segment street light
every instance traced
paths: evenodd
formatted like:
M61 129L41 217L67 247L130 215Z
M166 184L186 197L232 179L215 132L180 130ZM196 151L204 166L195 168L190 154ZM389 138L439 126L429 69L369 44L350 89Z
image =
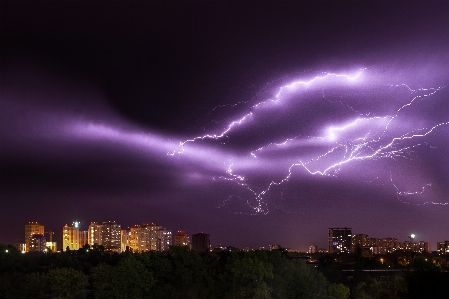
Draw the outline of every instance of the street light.
M415 242L413 242L415 237L415 234L411 234L409 237L411 242L410 243L411 250L414 246L414 244L413 243Z

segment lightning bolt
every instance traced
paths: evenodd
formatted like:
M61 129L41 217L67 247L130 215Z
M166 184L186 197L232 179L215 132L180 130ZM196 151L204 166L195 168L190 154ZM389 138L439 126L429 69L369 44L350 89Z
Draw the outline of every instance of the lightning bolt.
M345 78L349 80L354 80L358 78L362 73L366 69L362 69L357 73L353 76L345 74L327 73L321 76L318 76L308 81L296 81L288 85L280 87L277 93L274 98L269 100L260 102L250 107L250 109L255 109L262 106L266 105L270 103L276 103L282 100L281 96L285 91L294 89L302 85L307 87L317 81L321 81L329 77L341 77ZM222 138L228 134L233 128L243 124L250 119L254 112L250 111L250 112L244 115L240 118L231 122L226 128L225 130L220 133L216 134L208 134L200 136L197 136L191 139L186 140L179 143L180 151L175 151L167 154L172 156L177 153L179 154L185 152L185 144L193 142L200 140L209 139L218 139Z
M397 135L391 129L394 125L395 120L399 118L402 113L419 101L431 97L445 87L413 89L405 84L391 86L395 88L405 88L413 97L409 101L402 105L391 115L368 117L370 113L365 114L365 117L359 117L345 124L329 127L324 136L295 136L280 142L272 142L249 152L249 156L254 159L258 159L259 155L269 149L285 148L296 143L325 143L334 144L331 148L305 161L298 159L287 168L286 175L278 181L271 180L262 191L257 191L248 184L246 177L233 173L234 160L230 161L225 168L226 175L217 178L221 180L231 181L247 189L252 195L252 200L246 199L246 204L252 208L256 214L269 212L264 197L273 187L282 185L291 180L294 169L298 168L313 176L337 176L344 166L349 164L367 160L410 158L415 148L429 145L425 142L407 145L405 141L422 139L444 126L449 125L449 121L438 123L432 126L410 131ZM257 103L250 107L251 111L232 121L220 133L197 136L178 143L180 150L166 154L171 156L184 153L186 145L200 140L211 139L218 140L227 136L237 127L241 126L251 121L254 113L261 108L267 108L284 100L284 96L289 92L293 92L300 87L306 87L333 77L340 77L352 81L358 79L367 68L358 71L355 75L327 73L307 81L297 81L280 87L273 98ZM405 196L410 196L423 194L425 190L432 187L430 182L421 187L420 191L400 191L391 178L389 183L395 188L398 199ZM356 134L353 138L346 138L340 136L361 128L372 128ZM441 203L427 202L423 204L429 203L447 205L448 203ZM330 158L335 162L329 163ZM354 113L354 109L348 106ZM242 200L241 196L236 197Z

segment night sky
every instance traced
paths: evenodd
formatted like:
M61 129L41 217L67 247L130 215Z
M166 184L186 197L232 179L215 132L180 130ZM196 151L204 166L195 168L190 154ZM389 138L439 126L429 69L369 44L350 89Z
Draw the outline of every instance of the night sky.
M449 240L449 5L444 2L326 1L296 3L254 2L6 2L2 1L0 12L1 53L0 78L0 243L23 243L24 225L30 221L38 221L54 232L60 247L63 224L80 221L83 230L92 222L117 221L123 228L140 223L156 223L174 231L185 230L189 235L202 231L210 234L212 244L259 247L277 244L294 249L306 250L312 244L327 249L327 228L350 226L354 232L380 238L391 237L404 241L414 232L416 241L430 241L435 251L437 241Z

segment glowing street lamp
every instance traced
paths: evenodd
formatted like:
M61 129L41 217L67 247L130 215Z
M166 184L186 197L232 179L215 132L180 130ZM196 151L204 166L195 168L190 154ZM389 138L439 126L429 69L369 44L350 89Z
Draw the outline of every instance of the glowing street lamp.
M410 246L412 246L415 236L415 234L411 234L409 237L411 242Z

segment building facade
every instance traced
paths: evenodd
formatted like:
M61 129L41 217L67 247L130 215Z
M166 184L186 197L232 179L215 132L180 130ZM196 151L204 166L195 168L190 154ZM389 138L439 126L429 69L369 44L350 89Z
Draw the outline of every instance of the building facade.
M79 222L75 222L70 225L66 224L63 228L63 245L62 250L64 251L68 249L71 250L78 250L80 247L80 233L78 223Z
M46 239L44 235L42 234L35 234L30 237L30 245L29 252L46 252Z
M172 231L165 228L162 228L157 231L157 251L168 251L170 246L172 245Z
M158 251L158 231L163 227L153 223L151 224L146 224L136 225L130 228L129 243L129 248L134 252Z
M201 233L193 234L192 237L192 249L198 252L209 252L210 250L210 235L202 232Z
M352 250L352 228L343 227L345 228L328 228L328 249L329 253L350 253Z
M101 236L102 228L101 224L100 224L96 222L91 222L91 223L88 228L88 243L92 248L95 244L100 245L101 245Z
M445 241L441 242L437 242L437 251L438 255L449 255L449 241Z
M46 242L46 245L47 249L51 250L52 252L56 252L57 250L57 242Z
M190 249L191 245L190 242L190 238L186 233L185 231L178 231L175 236L175 246L188 246Z
M37 222L29 222L29 223L25 225L25 235L24 240L26 253L27 252L30 250L30 239L34 234L44 235L44 226Z
M101 226L101 236L99 245L103 245L105 250L106 251L121 252L121 235L120 233L121 229L121 225L114 221L112 222L104 222Z
M372 246L373 246L371 239L368 235L364 234L356 234L352 235L351 245L352 247L352 252L355 252L357 247L359 247L362 249L367 249L372 250Z

